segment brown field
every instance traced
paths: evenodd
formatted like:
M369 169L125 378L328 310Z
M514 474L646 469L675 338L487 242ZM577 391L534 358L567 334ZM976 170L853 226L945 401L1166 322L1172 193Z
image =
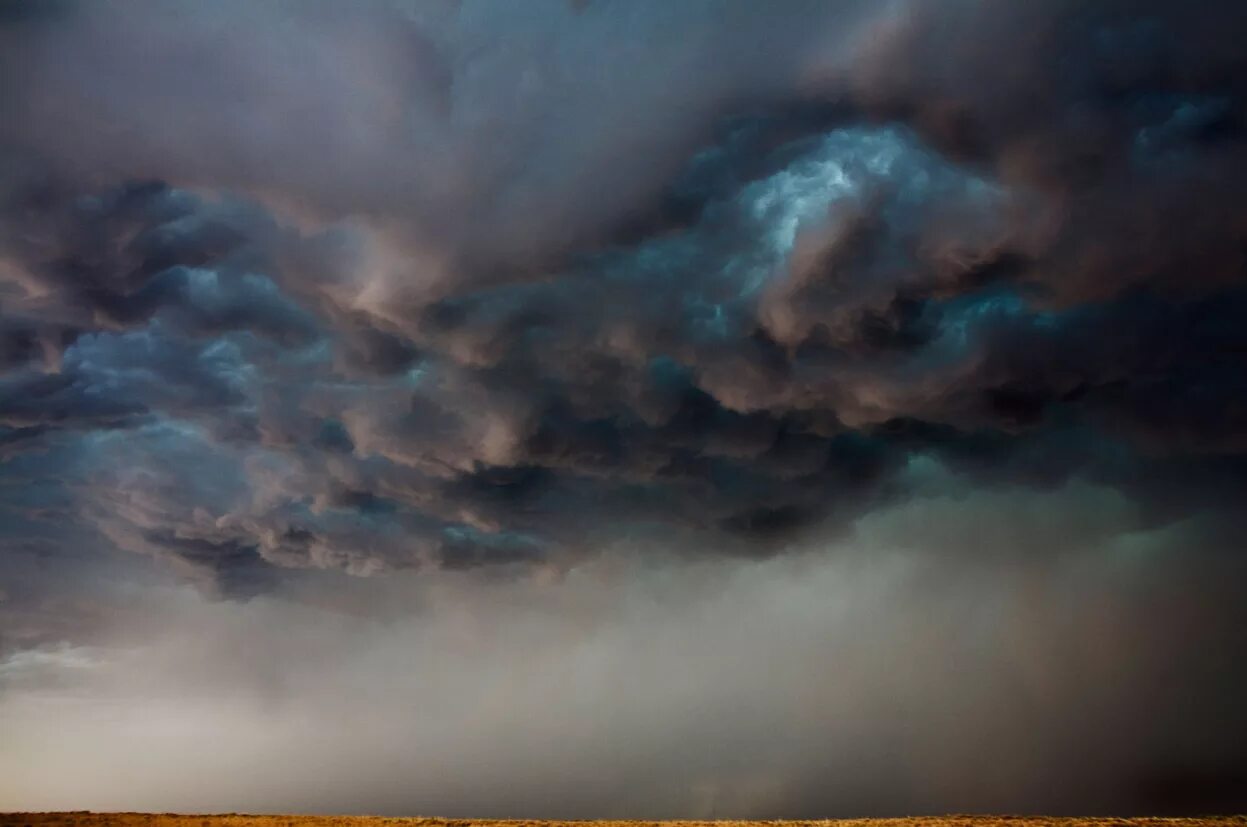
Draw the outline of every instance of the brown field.
M427 817L395 818L363 816L319 816L227 814L205 815L138 813L96 813L83 811L48 813L0 813L0 827L563 827L591 825L595 827L752 827L757 824L772 827L1247 827L1247 816L1222 816L1191 818L1160 818L1156 817L1116 818L1101 817L1085 818L1031 816L966 816L794 821L635 821L607 820L590 822L521 820L451 819Z

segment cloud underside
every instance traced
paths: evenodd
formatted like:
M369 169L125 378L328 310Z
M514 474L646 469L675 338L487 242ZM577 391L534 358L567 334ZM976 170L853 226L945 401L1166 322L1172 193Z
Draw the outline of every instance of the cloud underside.
M63 507L118 546L176 559L218 585L246 590L270 568L376 569L563 563L637 527L718 534L725 550L764 554L806 527L851 519L885 499L906 496L897 476L915 456L930 455L991 482L1055 484L1075 474L1120 486L1180 513L1187 505L1168 480L1225 493L1242 480L1245 319L1237 63L1224 48L1226 8L1179 16L1168 5L1084 10L1043 3L1035 10L916 6L759 9L552 7L533 19L514 10L371 5L350 16L333 6L202 9L176 4L68 6L7 20L4 228L0 251L0 429L9 480L37 482L47 495L11 507L17 520ZM1007 40L1015 86L979 73L1004 49ZM629 74L643 44L612 36L626 22L649 36L644 66ZM725 53L762 33L766 45Z

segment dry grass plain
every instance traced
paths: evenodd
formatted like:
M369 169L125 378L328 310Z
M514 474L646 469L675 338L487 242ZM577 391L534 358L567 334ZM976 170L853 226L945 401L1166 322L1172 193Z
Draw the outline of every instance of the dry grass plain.
M1083 818L1029 816L964 816L798 821L630 821L608 820L589 822L524 820L450 819L426 817L396 818L361 816L318 816L226 814L205 815L142 813L57 812L53 813L0 813L0 827L586 827L762 827L943 827L1247 827L1247 816L1222 816L1191 818L1162 818L1158 817L1114 818L1101 817Z

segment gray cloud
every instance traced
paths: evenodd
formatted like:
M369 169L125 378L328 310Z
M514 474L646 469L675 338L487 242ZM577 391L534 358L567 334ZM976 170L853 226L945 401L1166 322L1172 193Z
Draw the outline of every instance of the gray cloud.
M436 731L451 767L417 797L364 785L394 812L425 801L466 813L471 777L504 789L482 808L533 810L554 795L563 814L643 814L626 790L654 789L654 814L880 812L885 799L916 809L1222 807L1244 761L1229 745L1245 726L1227 699L1238 612L1218 589L1236 576L1244 490L1244 262L1242 13L1224 3L803 3L274 3L72 2L0 7L0 548L0 644L18 715L48 682L83 674L86 697L130 694L117 653L136 634L135 671L181 673L149 631L187 606L224 648L203 653L208 685L251 689L255 674L228 651L231 611L243 612L272 695L290 715L327 719L341 699L307 689L309 662L348 660L376 622L396 624L339 690L359 692L365 676L406 686L404 640L452 673L428 697L456 711L453 681L493 683L531 659L579 675L561 696L576 725L533 710L560 689L535 678L492 715L536 715L534 728L492 719L495 742L462 716L463 743ZM984 763L995 737L1012 746L1068 720L1107 742L1086 761L1102 783L1045 793L1075 740L1053 735L1010 764ZM637 655L638 705L594 724L585 703L643 641L668 631L687 648L702 637L718 661L660 647ZM292 774L272 798L225 786L257 807L375 808L363 797L301 798ZM842 620L801 584L801 571L836 595L858 581L899 610L857 606ZM776 673L789 701L847 671L826 713L782 710L762 680ZM736 665L728 650L733 605L776 606ZM502 624L514 609L520 638L476 652L470 628ZM621 763L610 782L575 775L607 760L589 741L620 737ZM306 622L333 638L283 656L280 629ZM1009 619L992 638L958 607L980 599ZM925 687L892 686L898 657L931 675ZM945 760L937 750L977 708L985 717ZM213 710L240 729L261 714L246 703ZM789 628L797 636L773 672L764 653ZM450 593L479 613L458 633ZM852 705L880 687L888 691L853 724ZM1204 710L1180 712L1179 673ZM370 727L408 714L383 698ZM517 757L537 745L550 757L526 770ZM601 628L576 638L579 605ZM40 730L23 729L29 750L46 754ZM1113 704L1125 686L1141 685L1138 703ZM736 709L763 697L761 718ZM533 609L546 594L572 605ZM963 780L999 773L977 791ZM172 680L166 697L196 693Z

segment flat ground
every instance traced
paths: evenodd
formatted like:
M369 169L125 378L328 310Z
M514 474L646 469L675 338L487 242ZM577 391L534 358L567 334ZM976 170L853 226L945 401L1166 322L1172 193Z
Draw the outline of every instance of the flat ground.
M239 814L199 815L134 813L94 813L85 811L52 813L0 813L0 827L587 827L762 827L946 827L1247 827L1247 816L1226 816L1195 818L1072 818L1050 817L970 816L800 821L605 821L587 822L418 818L391 818L360 816L247 815Z

